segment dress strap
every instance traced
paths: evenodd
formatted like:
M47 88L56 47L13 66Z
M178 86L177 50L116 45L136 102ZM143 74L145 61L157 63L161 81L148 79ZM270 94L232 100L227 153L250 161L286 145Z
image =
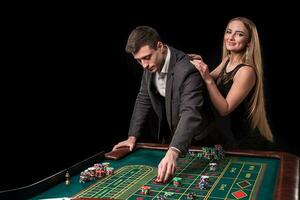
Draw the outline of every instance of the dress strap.
M231 79L233 79L233 78L239 69L245 66L250 66L250 65L242 63L240 64L239 64L234 68L235 69L231 71L230 74Z

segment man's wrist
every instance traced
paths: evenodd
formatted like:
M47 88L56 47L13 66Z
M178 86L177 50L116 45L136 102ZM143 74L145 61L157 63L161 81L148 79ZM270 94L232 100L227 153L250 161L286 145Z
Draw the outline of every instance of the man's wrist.
M128 140L135 143L137 139L136 136L130 136L129 135Z
M171 146L170 145L169 150L170 150L175 153L176 153L176 154L178 158L181 154L181 152L178 148Z

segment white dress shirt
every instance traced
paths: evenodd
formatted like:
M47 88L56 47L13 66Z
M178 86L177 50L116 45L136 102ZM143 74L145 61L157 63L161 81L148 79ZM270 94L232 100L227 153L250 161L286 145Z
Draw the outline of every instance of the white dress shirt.
M166 57L165 62L161 71L162 72L156 72L155 76L155 80L154 83L156 87L158 92L159 92L161 96L165 97L165 93L167 78L168 71L170 60L171 53L168 47L167 48L167 53Z

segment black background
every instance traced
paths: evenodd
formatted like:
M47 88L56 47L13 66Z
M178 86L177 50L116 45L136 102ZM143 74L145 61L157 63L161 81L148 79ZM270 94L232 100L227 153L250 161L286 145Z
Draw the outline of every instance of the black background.
M297 97L299 89L297 69L299 65L298 59L299 37L296 7L287 2L283 5L278 3L263 7L254 2L246 2L244 6L239 2L210 3L192 2L171 3L164 5L154 2L144 5L137 3L138 9L115 2L123 10L119 10L114 6L70 4L56 4L45 1L22 4L16 4L1 8L7 11L2 14L2 51L0 79L1 83L1 169L2 175L0 190L27 185L53 174L102 150L108 150L119 141L125 139L135 98L139 87L142 70L124 50L128 35L133 28L139 25L151 25L159 31L165 42L188 53L200 53L212 69L219 63L221 50L223 33L229 19L238 16L248 17L256 23L260 36L264 59L266 106L269 120L276 140L274 149L300 155L300 151L297 143L299 106Z

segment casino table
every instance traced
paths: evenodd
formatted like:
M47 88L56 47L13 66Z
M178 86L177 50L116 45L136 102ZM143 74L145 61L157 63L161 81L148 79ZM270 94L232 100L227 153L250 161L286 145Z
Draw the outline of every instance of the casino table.
M212 200L229 199L249 199L266 200L270 199L283 200L283 199L292 200L298 199L299 195L299 157L288 153L273 151L226 151L224 159L217 160L200 158L199 153L203 152L203 148L191 147L187 155L178 159L175 177L181 177L180 185L175 185L171 179L168 183L157 183L155 180L157 173L157 167L169 146L149 143L138 143L133 153L125 148L112 152L101 152L54 175L31 185L11 190L0 192L0 199L7 197L33 199L40 199L61 198L66 197L65 199L131 199L139 200L158 199L162 197L165 199L190 199L187 197L193 193L194 199L208 199ZM113 174L94 180L83 183L79 182L80 172L90 167L95 163L103 163L103 162L114 168ZM199 187L200 179L204 175L209 177L208 183L204 189ZM217 170L210 170L209 163L217 163ZM150 189L145 195L140 188L147 185Z

